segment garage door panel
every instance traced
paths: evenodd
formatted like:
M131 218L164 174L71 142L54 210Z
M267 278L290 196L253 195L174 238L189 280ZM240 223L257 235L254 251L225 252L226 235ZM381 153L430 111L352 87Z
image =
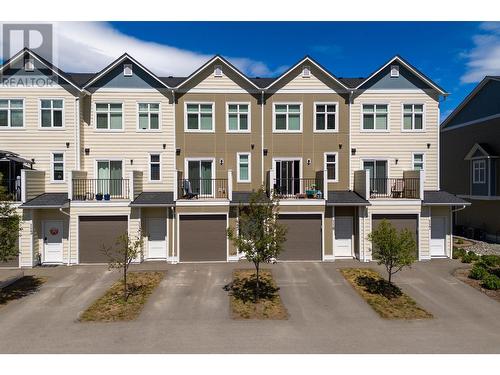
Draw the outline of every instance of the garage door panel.
M408 214L386 214L388 215L380 214L372 215L372 230L375 230L382 221L384 219L388 220L395 228L399 231L406 229L410 230L417 244L417 248L415 256L419 257L418 256L418 215Z
M279 218L280 223L286 225L288 229L286 236L286 240L283 247L283 251L278 258L281 260L322 260L322 215L286 214L282 214Z
M80 217L79 226L79 263L106 263L110 260L103 252L103 247L116 249L116 242L118 237L128 232L128 220L127 216L104 216L100 217Z
M227 239L226 234L227 220L226 215L180 215L179 224L179 254L181 262L225 261L227 261Z

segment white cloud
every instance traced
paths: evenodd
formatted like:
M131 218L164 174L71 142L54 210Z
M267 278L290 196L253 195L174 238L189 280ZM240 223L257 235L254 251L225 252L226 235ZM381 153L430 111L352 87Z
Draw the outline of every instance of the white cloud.
M465 53L462 55L467 60L466 65L466 70L461 79L461 83L473 83L478 82L483 79L485 75L500 75L500 22L485 22L480 25L481 32L473 36L472 38L474 46L470 51Z
M54 61L63 71L74 72L94 72L99 71L118 57L126 52L136 59L155 73L164 76L173 75L182 76L189 75L213 56L154 42L145 41L125 34L115 29L111 24L102 22L61 22L54 24L55 46L56 55ZM251 76L268 76L278 73L269 68L264 62L254 60L244 57L226 57L229 61L245 73ZM166 41L171 36L166 36Z

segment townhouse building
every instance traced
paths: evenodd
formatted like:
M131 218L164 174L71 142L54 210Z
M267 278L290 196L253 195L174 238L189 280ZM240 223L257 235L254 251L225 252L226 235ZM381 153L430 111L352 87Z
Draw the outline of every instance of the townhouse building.
M25 48L1 67L3 85L0 89L0 150L3 181L23 218L19 244L20 254L9 266L30 267L40 264L71 264L106 263L103 247L113 247L118 236L124 233L144 236L144 256L136 261L150 260L177 262L238 261L241 256L226 237L227 226L237 226L239 212L248 204L251 193L263 185L267 194L279 197L281 220L289 229L281 261L324 261L348 258L372 261L372 249L367 235L385 218L399 228L408 228L416 235L418 260L451 256L451 210L469 203L439 189L439 99L447 93L398 55L366 78L338 78L308 56L276 78L248 77L223 58L217 55L188 77L159 77L126 53L97 73L66 73ZM50 84L25 86L26 77L49 80Z

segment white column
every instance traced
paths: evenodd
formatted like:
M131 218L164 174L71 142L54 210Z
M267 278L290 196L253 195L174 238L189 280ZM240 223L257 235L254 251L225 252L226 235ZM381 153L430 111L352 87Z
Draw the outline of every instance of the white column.
M228 169L228 198L231 202L232 200L233 182L233 174L231 169Z

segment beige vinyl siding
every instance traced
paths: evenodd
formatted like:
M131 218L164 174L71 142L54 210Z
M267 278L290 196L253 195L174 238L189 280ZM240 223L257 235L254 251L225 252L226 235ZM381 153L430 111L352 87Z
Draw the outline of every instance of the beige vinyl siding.
M223 66L223 77L215 77L212 69L212 73L210 74L191 89L211 90L215 89L220 90L236 90L240 91L244 89L236 82L225 74L224 73L225 70L230 69Z
M172 191L175 166L174 161L175 146L174 133L173 107L169 100L168 93L162 93L158 91L138 92L120 92L98 91L93 94L91 99L87 98L82 119L83 123L81 136L82 148L81 161L82 169L88 172L88 178L97 178L95 167L96 160L103 159L111 159L122 160L123 178L129 178L130 172L135 170L143 171L143 183L144 191ZM118 131L95 130L95 102L123 103L123 131ZM160 131L141 131L137 130L138 113L137 108L139 102L149 102L160 103ZM149 171L149 153L157 153L161 155L161 182L148 183ZM90 149L89 155L85 155L84 148Z
M370 93L366 92L355 98L351 108L351 147L356 149L356 154L351 156L351 187L353 180L353 172L363 168L362 160L368 158L388 158L388 176L392 178L402 178L404 170L413 170L412 157L413 153L425 153L425 182L424 189L429 190L437 190L439 185L438 180L438 168L439 104L436 99L423 92L407 93ZM388 104L388 132L362 131L362 104ZM404 104L424 104L424 115L425 127L424 131L402 132L402 106ZM427 144L431 145L427 149Z
M24 99L24 127L19 129L5 128L0 128L1 149L17 153L22 157L29 160L35 159L34 169L46 171L45 178L46 192L67 192L68 171L75 169L75 149L76 145L75 138L75 113L76 97L62 87L37 89L33 88L26 89L16 88L1 88L0 93L0 99ZM40 106L40 99L64 99L64 127L60 129L44 128L39 128ZM65 183L51 183L51 168L52 152L64 152L65 158ZM68 141L70 147L65 147Z
M298 70L293 78L282 87L282 89L289 90L330 90L332 89L323 82L318 76L323 76L315 67L310 66L311 72L310 77L303 77L302 73L302 69Z
M39 170L24 170L24 172L25 178L24 182L25 186L24 188L26 192L26 201L32 199L45 192L45 184L47 172Z

